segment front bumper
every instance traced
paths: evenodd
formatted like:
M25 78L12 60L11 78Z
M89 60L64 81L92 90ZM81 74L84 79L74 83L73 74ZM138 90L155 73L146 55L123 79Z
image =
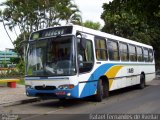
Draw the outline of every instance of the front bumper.
M78 91L78 87L74 87L73 89L69 89L63 90L59 89L51 90L37 90L33 88L26 88L26 95L32 97L41 97L45 96L45 97L60 98L79 98Z

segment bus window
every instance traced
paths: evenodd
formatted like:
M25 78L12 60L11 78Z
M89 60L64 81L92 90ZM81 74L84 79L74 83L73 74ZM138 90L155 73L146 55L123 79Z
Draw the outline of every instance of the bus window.
M140 62L144 61L143 56L143 52L141 47L137 47L137 58L139 62Z
M79 70L80 73L85 72L87 72L91 70L93 66L94 61L93 50L93 46L92 41L88 40L86 40L86 48L85 49L83 48L82 47L78 41L77 47L79 48L77 48L78 52L76 53L78 53L77 58L78 58Z
M96 56L97 60L107 60L107 51L106 44L106 40L102 38L95 38L95 42Z
M120 52L121 56L120 54L121 58L121 61L128 61L129 60L128 49L128 45L124 43L120 43L119 46L120 44Z
M108 40L107 43L108 49L109 59L112 60L119 60L119 56L118 47L118 42L110 40Z
M153 60L153 53L152 49L149 49L149 62L152 62Z
M137 61L136 51L136 47L133 45L129 45L129 51L130 61Z
M143 49L144 57L145 62L148 62L149 61L148 50L149 49L145 48Z

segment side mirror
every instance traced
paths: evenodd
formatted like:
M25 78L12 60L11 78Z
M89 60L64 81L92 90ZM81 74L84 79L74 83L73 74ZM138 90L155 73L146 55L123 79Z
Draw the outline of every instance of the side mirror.
M83 35L79 32L78 32L75 34L77 35L75 36L80 38L80 44L84 50L85 48L86 50L86 40L84 36L83 38Z

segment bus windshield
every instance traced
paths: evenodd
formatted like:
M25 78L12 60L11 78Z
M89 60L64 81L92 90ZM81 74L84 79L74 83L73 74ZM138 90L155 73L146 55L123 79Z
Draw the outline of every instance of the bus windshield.
M41 40L37 40L31 43L30 43L27 56L26 75L29 76L66 76L75 75L76 73L76 66L74 49L74 37L70 36L64 36L62 37L56 37L48 39Z

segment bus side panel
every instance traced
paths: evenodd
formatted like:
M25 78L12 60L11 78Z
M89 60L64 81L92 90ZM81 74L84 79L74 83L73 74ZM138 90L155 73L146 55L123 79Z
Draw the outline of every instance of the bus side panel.
M121 74L121 69L125 66L119 65L115 65L111 67L110 68L105 74L106 76L109 80L109 90L115 89L116 88L120 85L125 86L125 84L123 81L124 84L116 84L118 83L114 81L120 81L118 80L122 78L119 78ZM114 78L117 77L116 79Z
M95 82L80 83L79 86L79 90L81 94L79 94L80 98L87 97L85 96L90 96L96 94L97 86L97 81L93 81Z
M145 65L141 64L137 65L133 64L125 64L123 68L122 66L122 70L121 68L117 74L116 73L115 79L109 80L113 82L110 83L110 91L113 90L114 90L130 86L140 84L140 76L143 71L145 75L145 77L146 83L154 79L155 77L155 72L154 65ZM129 69L134 69L134 70L133 74L132 71L130 74Z
M104 64L98 67L96 68L98 69L93 70L92 75L90 72L90 77L88 79L86 83L83 83L85 82L79 84L79 96L82 97L90 96L91 95L95 95L96 93L98 80L99 80L101 76L105 76L109 78L109 88L110 90L113 85L114 89L118 87L117 86L113 81L112 79L114 78L123 66L110 63L108 64ZM80 80L83 79L83 80L85 79L83 74L82 76L81 74Z
M79 75L79 96L81 97L85 97L90 96L96 94L97 87L97 83L100 77L105 75L106 71L107 71L115 64L104 64L100 66L95 69L90 73Z
M149 65L148 65L145 70L146 70L145 74L145 78L146 82L148 82L154 79L155 77L155 65L153 64Z
M96 68L98 69L93 70L92 75L90 72L87 76L91 75L90 76L88 79L84 77L87 77L83 74L82 76L84 76L79 78L88 81L84 81L86 82L79 83L79 98L84 97L96 94L98 78L99 80L101 76L106 76L109 80L109 91L110 91L126 87L134 85L140 84L140 76L143 71L145 73L146 81L147 82L152 80L156 77L154 77L154 65L148 65L138 64L138 65L133 63L127 64L128 63L121 64L117 65L119 64L107 63L109 64L104 64L98 67ZM152 72L153 74L151 74Z
M80 98L85 97L89 95L89 90L88 87L89 89L89 84L85 83L79 83L79 96ZM86 87L85 88L85 86L86 86Z

